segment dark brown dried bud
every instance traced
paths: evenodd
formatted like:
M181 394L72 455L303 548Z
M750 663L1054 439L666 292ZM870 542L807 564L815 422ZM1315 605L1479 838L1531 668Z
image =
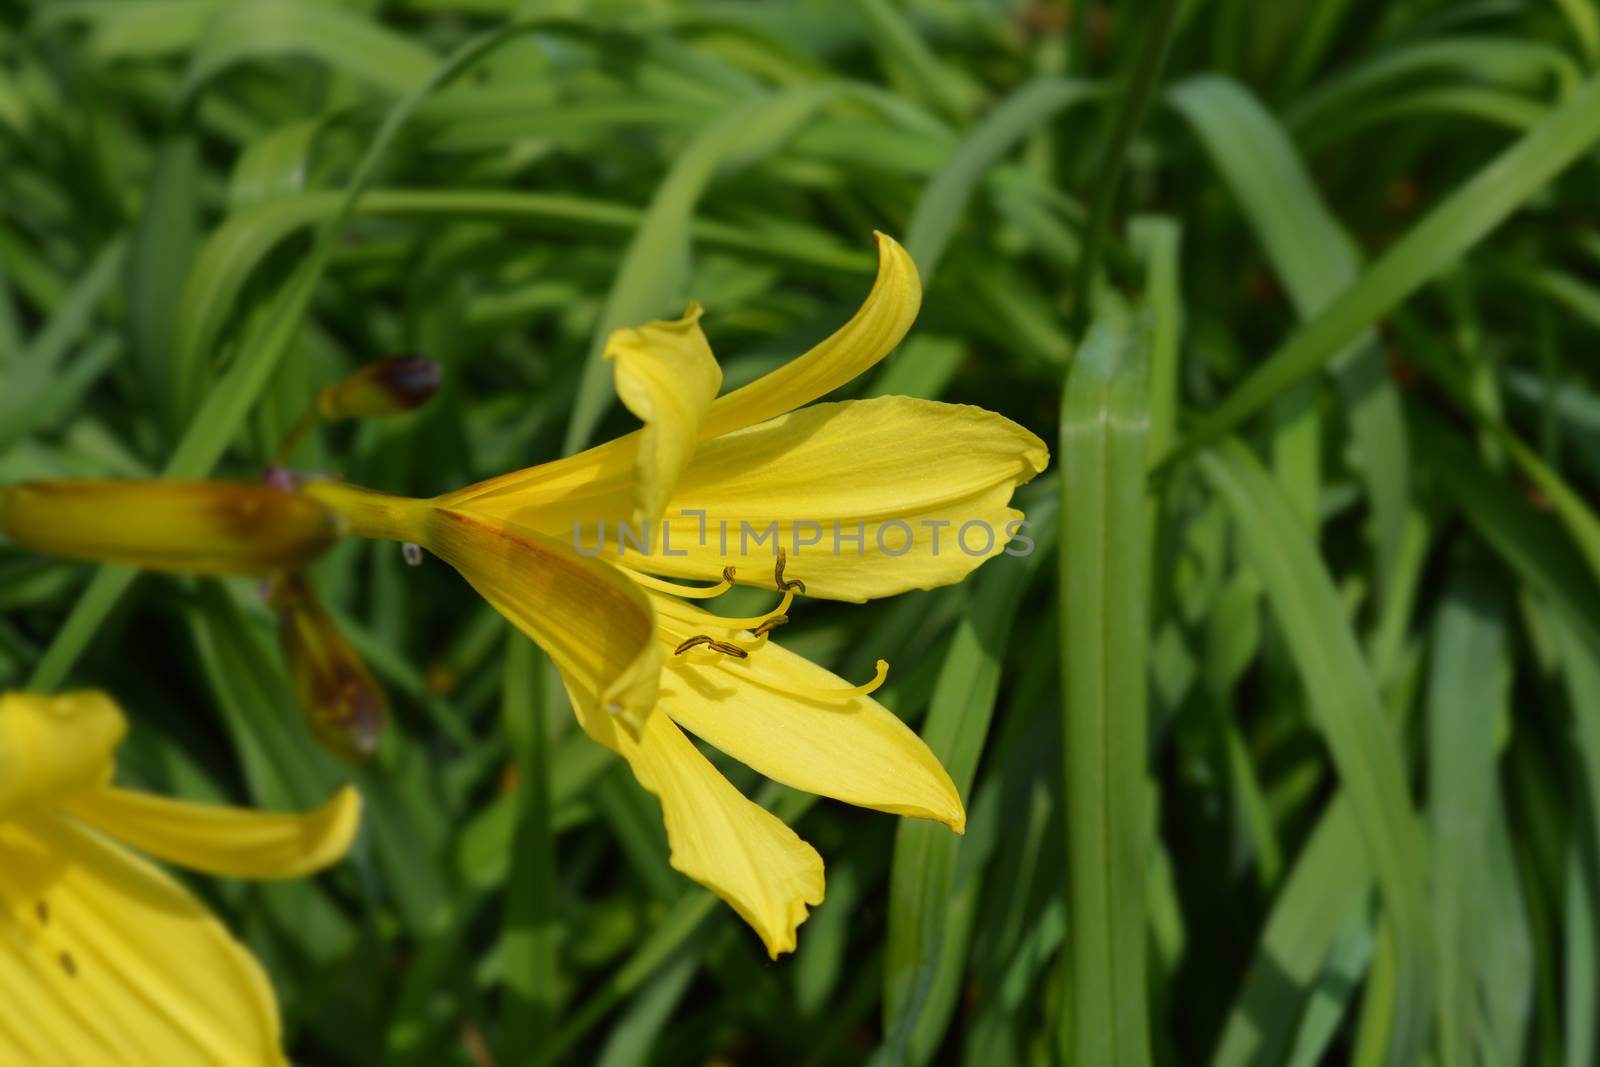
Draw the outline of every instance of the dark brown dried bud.
M380 736L388 720L388 704L385 692L319 601L312 587L300 573L287 573L272 581L267 601L277 614L280 646L302 710L316 739L333 754L353 762L361 762L375 754Z
M390 357L367 364L342 381L323 390L318 396L318 413L322 419L330 421L387 416L412 411L428 401L441 386L441 369L435 361L419 356L403 355Z

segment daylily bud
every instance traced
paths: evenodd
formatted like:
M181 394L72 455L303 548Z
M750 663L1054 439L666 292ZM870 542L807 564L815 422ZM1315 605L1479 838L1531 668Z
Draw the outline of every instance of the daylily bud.
M289 573L274 579L267 600L277 614L280 644L301 707L316 738L324 747L344 759L360 762L374 755L382 729L389 719L385 692L320 603L312 587L300 573Z
M340 382L323 390L318 397L318 415L328 421L385 416L404 413L418 408L436 393L441 383L441 369L435 361L420 356L395 356L369 363Z
M303 564L322 554L343 531L345 524L334 512L310 497L262 485L189 481L129 481L63 480L26 483L0 488L0 530L21 547L56 555L130 565L159 571L209 575L270 573Z

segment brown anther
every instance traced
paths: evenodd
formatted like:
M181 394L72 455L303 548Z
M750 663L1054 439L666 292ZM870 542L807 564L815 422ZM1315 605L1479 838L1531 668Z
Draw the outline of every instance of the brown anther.
M76 978L78 974L78 969L75 960L71 954L66 951L59 952L59 963L69 978Z
M807 591L804 582L798 579L784 580L784 573L786 562L786 553L780 548L777 553L774 575L775 584L780 591L787 591L792 589L803 595Z
M785 615L776 615L767 619L758 625L752 632L754 636L760 636L767 633L776 628L789 622L789 616Z
M674 655L680 655L696 647L704 646L709 650L742 659L748 657L748 652L736 645L716 640L705 634L699 634L686 639L675 648Z
M722 581L732 584L736 574L736 567L732 565L728 565L723 568L722 573Z
M50 921L50 911L47 901L41 899L36 902L35 909L36 915L39 921L43 925L48 925Z

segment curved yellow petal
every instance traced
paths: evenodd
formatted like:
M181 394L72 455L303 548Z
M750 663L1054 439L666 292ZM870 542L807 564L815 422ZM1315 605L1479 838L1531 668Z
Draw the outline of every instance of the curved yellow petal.
M920 308L922 287L914 261L892 237L875 232L879 256L878 275L864 303L844 326L807 352L753 382L717 399L702 425L701 438L713 437L755 424L801 407L849 382L891 353L909 330Z
M91 790L61 800L61 809L123 843L187 868L230 877L256 879L288 879L314 873L342 859L359 830L361 801L355 789L345 785L322 807L303 814L268 812L190 803L112 787Z
M824 898L824 872L821 857L776 816L746 798L721 775L667 716L653 715L638 740L618 735L613 746L629 763L638 781L660 800L671 850L671 866L724 899L759 935L772 958L795 949L797 927Z
M701 441L758 423L802 406L851 381L893 351L913 323L921 304L921 283L913 260L894 239L876 232L879 260L877 277L864 303L845 325L811 350L751 383L714 400L697 431ZM515 508L536 509L546 503L613 494L627 475L637 454L638 431L569 457L482 481L440 498L441 505L456 508L493 504L499 514ZM617 519L631 513L617 512Z
M636 585L607 563L578 554L570 545L535 529L485 512L449 506L456 494L429 501L391 495L340 482L313 482L302 490L338 513L355 535L410 541L423 545L455 568L487 601L549 654L572 692L579 715L602 714L617 720L636 734L655 705L659 667L652 607Z
M126 721L112 700L99 691L83 691L48 697L19 693L0 694L0 820L30 805L94 786L111 779L114 751L126 733Z
M533 640L551 657L566 683L581 716L605 716L620 722L637 735L656 704L660 663L652 606L638 587L615 568L599 560L586 558L554 539L535 531L472 513L440 509L435 512L424 544L460 572L492 606Z
M479 499L472 507L536 528L640 570L674 577L715 580L727 565L736 565L738 582L773 586L774 555L781 546L788 556L788 576L804 581L807 596L858 601L956 582L1027 531L1022 513L1008 506L1014 489L1045 469L1049 451L1040 439L1009 420L980 408L895 396L816 405L704 443L683 472L648 556L627 544L619 553L616 518L627 513L627 498L619 483L593 483L563 498L531 504L516 495ZM1011 553L1023 553L1029 543L1019 539Z
M644 423L636 438L633 522L653 526L660 518L677 477L693 456L704 418L721 385L722 374L699 324L703 308L693 302L679 320L651 322L641 327L616 329L609 337L603 355L614 364L615 390L626 407Z
M849 691L852 683L768 640L746 659L695 655L667 656L659 707L686 730L762 774L791 787L863 807L942 822L959 833L965 828L965 813L960 796L944 768L918 735L869 695L819 700L817 693ZM716 633L716 617L684 605L666 606L657 601L664 641L675 647L693 633Z
M61 815L39 815L0 823L0 1000L0 1063L96 1067L106 1064L183 1064L246 1067L283 1064L276 999L259 964L189 892L152 865Z

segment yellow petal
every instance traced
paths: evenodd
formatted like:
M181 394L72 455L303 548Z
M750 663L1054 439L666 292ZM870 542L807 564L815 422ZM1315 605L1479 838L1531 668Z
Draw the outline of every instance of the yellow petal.
M357 536L406 540L423 545L458 570L487 601L549 654L572 692L578 714L612 717L636 734L655 705L660 662L650 604L632 581L602 561L583 557L561 540L491 515L447 506L455 495L425 502L331 481L311 483L302 490L334 510Z
M787 412L843 386L889 354L909 329L921 305L921 284L914 262L895 240L878 232L879 272L865 302L841 329L803 355L747 385L713 401L697 431L702 441ZM569 457L482 481L440 498L440 505L457 508L487 504L492 498L514 498L496 505L502 514L508 506L534 509L549 502L614 494L637 456L636 432ZM626 518L631 512L615 512L615 518Z
M619 553L616 522L629 506L619 483L589 485L559 499L534 502L513 494L476 500L471 506L509 521L531 524L590 553L603 545L598 523L605 522L604 554L626 566L674 577L715 580L727 565L737 566L737 581L772 586L775 551L781 546L788 555L787 577L803 580L809 596L856 601L957 582L986 559L1003 552L1015 533L1028 537L1022 514L1008 505L1014 489L1045 469L1049 454L1041 440L1008 419L979 408L901 397L821 404L701 444L667 507L665 542L658 533L648 558L627 542ZM1011 553L1024 553L1029 542L1019 539Z
M619 721L637 735L656 703L660 662L651 605L638 587L617 569L597 559L586 559L561 543L538 532L477 515L441 509L436 511L424 544L459 571L486 600L547 652L564 678L580 716L601 716Z
M0 1000L0 1063L96 1067L106 1064L210 1065L236 1067L283 1064L276 1001L261 967L200 902L159 869L60 815L37 815L0 824Z
M0 820L39 801L49 801L75 791L93 787L110 779L114 751L127 731L124 718L110 698L98 691L85 691L47 697L18 693L0 694Z
M893 238L875 232L879 256L878 274L865 302L843 327L806 353L749 384L715 400L701 430L702 438L714 437L794 410L849 382L889 354L909 330L919 310L923 290L914 261Z
M881 811L943 822L959 833L964 829L965 815L960 796L942 765L918 735L869 695L818 700L817 693L850 691L851 683L768 640L745 660L713 654L667 656L659 706L680 726L763 775L795 788ZM673 647L690 635L716 631L716 616L656 597L664 640Z
M659 519L678 476L694 454L702 421L721 385L722 374L699 324L703 309L693 302L680 320L652 322L640 327L618 329L610 335L603 355L614 363L615 391L628 409L645 424L636 436L634 522L653 526Z
M640 783L660 800L670 845L672 866L724 899L760 936L772 958L795 949L797 927L808 915L807 905L820 905L825 894L822 858L777 817L746 798L721 775L667 716L655 714L637 741L620 735L615 749L627 760Z
M305 564L325 551L342 532L336 515L305 496L263 485L186 481L41 481L0 488L0 530L23 547L56 555L122 564L175 573L208 574L264 574Z
M314 873L338 861L346 854L359 828L361 804L358 792L346 785L324 806L304 814L268 812L191 803L112 787L95 789L61 800L60 808L119 841L184 867L230 877L257 879L288 879Z

